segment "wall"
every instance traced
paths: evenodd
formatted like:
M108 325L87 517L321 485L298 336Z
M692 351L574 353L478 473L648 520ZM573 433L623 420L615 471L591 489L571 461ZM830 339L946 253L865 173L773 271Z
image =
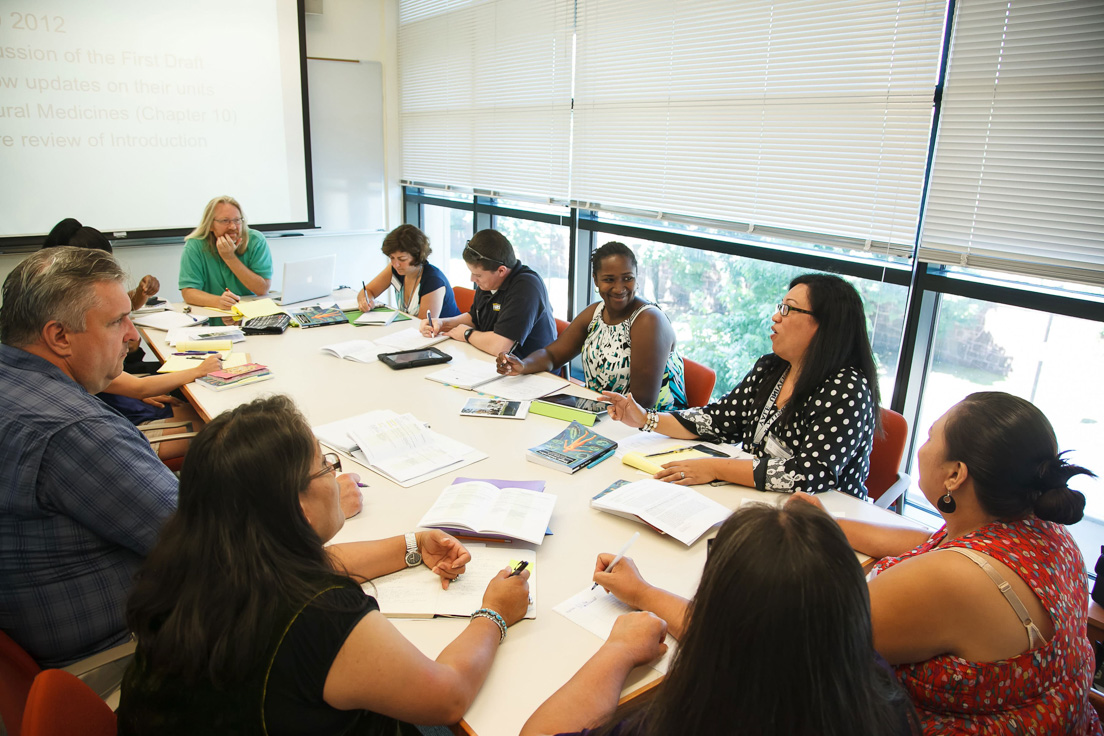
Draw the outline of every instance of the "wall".
M306 19L307 56L378 61L383 64L385 168L387 181L387 230L401 223L401 191L399 185L399 148L397 86L397 0L324 0L323 15L308 15ZM386 263L378 249L384 233L318 233L300 237L270 238L275 269L273 287L279 289L284 262L322 254L336 253L338 284L351 284L363 277L367 279L375 275ZM176 287L183 242L160 245L120 245L114 250L118 260L131 275L131 287L146 273L156 275L162 285L160 296L178 302L181 295ZM26 254L0 254L0 282L24 258ZM196 203L197 220L204 203Z

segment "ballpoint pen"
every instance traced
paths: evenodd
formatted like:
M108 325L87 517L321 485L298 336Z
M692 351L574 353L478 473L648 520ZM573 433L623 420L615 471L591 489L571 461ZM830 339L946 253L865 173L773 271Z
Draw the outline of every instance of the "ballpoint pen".
M630 547L636 540L640 536L640 532L636 532L621 549L605 570L607 572L615 568L618 563L622 560L625 554ZM592 586L591 590L594 590L598 585L597 581L595 581Z
M528 561L524 560L517 565L507 577L513 577L518 575L525 570L529 563Z

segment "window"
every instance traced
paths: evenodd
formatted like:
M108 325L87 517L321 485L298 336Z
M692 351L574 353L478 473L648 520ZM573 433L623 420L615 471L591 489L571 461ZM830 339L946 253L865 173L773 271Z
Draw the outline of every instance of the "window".
M471 284L471 276L464 263L461 255L467 241L473 235L473 212L464 210L425 204L423 208L423 218L421 228L429 238L433 249L431 260L441 268L450 284L457 286L463 286Z
M526 219L496 215L493 226L509 239L519 259L539 274L545 282L554 315L559 318L569 320L569 288L568 284L569 260L569 228Z
M1069 450L1068 460L1104 475L1104 391L1095 379L1104 373L1104 325L1098 322L1063 316L952 295L941 296L932 363L925 382L912 465L915 469L915 452L926 437L928 428L955 403L974 391L1004 391L1031 401L1042 410L1054 426L1060 450ZM1071 529L1089 563L1095 561L1104 537L1104 481L1078 476L1070 484L1087 495L1086 518ZM923 509L934 515L935 510L919 491L913 476L913 487L906 496L913 513Z
M682 354L714 369L718 373L714 396L718 398L733 389L760 356L771 351L770 321L792 278L811 269L701 250L650 240L599 234L598 245L617 240L632 248L638 259L638 294L660 305L674 325ZM905 287L849 277L865 302L871 340L878 363L883 404L892 395L907 295Z

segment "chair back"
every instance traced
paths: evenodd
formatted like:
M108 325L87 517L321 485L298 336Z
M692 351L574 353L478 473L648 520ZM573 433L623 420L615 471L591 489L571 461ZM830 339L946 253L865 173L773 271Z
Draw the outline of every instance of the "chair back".
M897 480L908 436L908 423L901 414L886 408L881 408L881 420L883 432L881 437L875 436L870 457L870 469L865 484L869 497L876 502Z
M117 731L116 715L106 703L87 685L75 676L63 670L49 669L43 671L35 678L28 697L24 714L22 736L114 736Z
M461 314L469 312L472 306L474 298L474 289L466 287L457 286L453 286L454 297L458 308Z
M22 732L23 715L29 691L36 676L41 670L37 663L27 654L25 650L7 635L0 630L0 714L7 732L8 736L20 736Z
M684 378L688 407L701 407L706 405L709 401L716 382L716 371L700 363L684 357Z
M570 326L570 322L558 318L554 318L558 337Z

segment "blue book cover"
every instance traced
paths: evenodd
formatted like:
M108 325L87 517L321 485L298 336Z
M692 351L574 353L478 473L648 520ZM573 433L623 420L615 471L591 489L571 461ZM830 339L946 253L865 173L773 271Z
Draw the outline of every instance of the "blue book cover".
M554 437L540 445L528 449L526 457L529 461L569 473L574 473L585 467L596 464L612 455L616 449L618 443L595 432L577 421L573 421L570 425Z

